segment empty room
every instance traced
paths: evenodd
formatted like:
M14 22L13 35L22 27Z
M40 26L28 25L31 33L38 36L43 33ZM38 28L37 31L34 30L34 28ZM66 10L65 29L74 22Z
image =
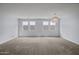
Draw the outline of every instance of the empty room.
M77 3L0 3L0 55L79 55L79 4Z

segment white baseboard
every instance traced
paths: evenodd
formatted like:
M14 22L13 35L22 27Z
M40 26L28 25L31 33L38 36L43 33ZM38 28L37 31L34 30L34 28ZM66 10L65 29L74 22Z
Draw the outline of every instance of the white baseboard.
M60 37L63 38L76 44L79 45L79 42L78 42L71 40L70 39L63 36Z
M16 37L12 37L10 38L9 38L0 42L0 44L2 44L7 42L13 39L18 38Z

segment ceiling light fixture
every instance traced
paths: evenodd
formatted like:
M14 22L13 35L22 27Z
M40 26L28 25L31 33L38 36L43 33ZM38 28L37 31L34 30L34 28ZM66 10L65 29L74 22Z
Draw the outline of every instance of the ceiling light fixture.
M56 13L53 14L55 15L51 18L54 19L52 21L56 23L57 23L60 18L56 15Z

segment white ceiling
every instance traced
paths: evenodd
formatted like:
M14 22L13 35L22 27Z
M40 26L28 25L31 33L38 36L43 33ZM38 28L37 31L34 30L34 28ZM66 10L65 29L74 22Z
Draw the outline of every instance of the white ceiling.
M13 16L13 14L20 17L22 16L26 17L26 16L30 17L33 16L37 17L35 16L40 17L49 17L53 16L54 13L58 13L56 14L60 16L64 13L62 12L67 13L73 11L73 10L78 11L79 10L78 6L79 8L79 4L73 4L69 3L71 4L65 3L34 3L36 4L32 3L23 3L21 4L0 4L0 8L1 12L5 13L6 14L12 14Z

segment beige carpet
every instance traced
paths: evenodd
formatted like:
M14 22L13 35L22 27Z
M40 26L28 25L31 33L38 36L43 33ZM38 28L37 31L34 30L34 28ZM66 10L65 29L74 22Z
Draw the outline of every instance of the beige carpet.
M61 38L57 37L19 37L21 38L14 39L5 43L1 45L0 46L0 54L2 54L7 55L5 54L14 55L19 55L17 54L24 55L68 55L75 54L79 54L79 45L77 45L71 42Z

